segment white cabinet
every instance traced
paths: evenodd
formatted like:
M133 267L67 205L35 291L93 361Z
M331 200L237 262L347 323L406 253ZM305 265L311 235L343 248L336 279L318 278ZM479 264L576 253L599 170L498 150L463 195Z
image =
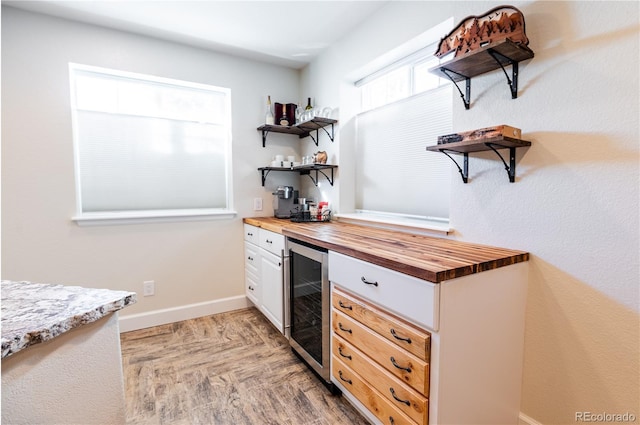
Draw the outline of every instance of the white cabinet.
M332 380L343 392L345 396L375 424L390 423L389 416L394 417L394 423L425 424L518 424L520 404L527 277L527 262L520 263L449 280L435 284L329 251L329 276L332 284L333 302ZM402 381L409 384L406 395L400 396L397 378L389 378L397 398L405 400L404 404L388 394L390 385L381 378L386 374L370 372L379 365L387 372L398 372L398 366L385 364L391 358L414 374L429 380L415 385L402 376ZM404 360L399 353L385 354L402 340L412 340L405 349L410 352ZM414 351L414 345L427 348ZM427 362L425 369L419 369L423 362ZM428 399L426 408L420 403Z
M258 245L259 241L259 235L258 228L250 225L244 224L244 239L245 281L245 292L248 299L259 309L261 302L260 271L260 249Z
M284 315L284 298L283 275L283 262L282 257L263 250L261 257L261 274L262 302L261 309L263 313L275 326L279 330L284 333L283 323Z
M245 290L247 298L269 319L278 330L284 334L287 324L285 306L285 271L288 264L284 251L285 245L285 239L283 235L250 225L244 223L245 255Z
M246 241L245 242L245 291L248 298L255 306L259 307L261 298L260 273L260 250L258 246Z

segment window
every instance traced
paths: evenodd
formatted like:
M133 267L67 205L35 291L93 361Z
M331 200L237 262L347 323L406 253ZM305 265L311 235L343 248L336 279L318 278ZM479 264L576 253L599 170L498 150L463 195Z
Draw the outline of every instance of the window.
M231 126L230 89L79 65L70 63L71 94L76 172L77 214L76 221L149 217L227 216L232 214L230 155L231 149Z
M360 161L356 166L356 208L358 212L375 213L448 224L451 180L451 169L446 157L426 151L426 147L437 143L437 136L452 133L452 86L427 70L440 62L433 54L438 46L434 44L406 57L390 66L357 82L361 93L362 111L357 117L356 151Z

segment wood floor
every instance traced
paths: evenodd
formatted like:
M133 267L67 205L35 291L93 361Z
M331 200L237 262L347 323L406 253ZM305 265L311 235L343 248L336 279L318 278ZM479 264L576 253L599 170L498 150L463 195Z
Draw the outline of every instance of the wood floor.
M250 308L121 334L125 385L127 424L133 424L282 425L355 425L368 423L343 397L332 395L291 351L287 340L254 308Z

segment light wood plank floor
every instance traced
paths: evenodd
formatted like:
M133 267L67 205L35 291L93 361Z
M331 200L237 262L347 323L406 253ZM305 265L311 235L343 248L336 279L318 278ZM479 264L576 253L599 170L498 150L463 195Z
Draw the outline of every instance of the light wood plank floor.
M280 425L364 425L369 423L342 397L332 395L291 351L287 340L254 308L250 308L121 334L125 384L127 424L164 424L253 425L269 424Z

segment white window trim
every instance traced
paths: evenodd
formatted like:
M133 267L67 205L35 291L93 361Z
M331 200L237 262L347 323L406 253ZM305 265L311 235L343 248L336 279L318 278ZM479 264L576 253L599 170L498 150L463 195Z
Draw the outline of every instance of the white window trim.
M78 147L76 141L76 115L75 108L72 108L72 126L74 145L74 163L76 176L75 181L76 205L76 214L70 219L80 226L91 226L175 222L228 219L236 218L237 212L234 208L233 190L232 151L232 138L229 134L227 157L228 167L227 201L228 209L196 209L162 210L115 211L107 212L82 212L82 201L80 197L80 181L77 175L79 156L77 151ZM74 63L69 63L69 69L96 71L107 71L112 74L124 77L138 77L136 73L121 71ZM144 75L148 80L163 83L173 83L174 79ZM195 88L209 88L210 85L180 81L181 84ZM71 83L72 99L74 99L73 87ZM231 111L230 103L227 108ZM230 90L225 88L219 89Z
M183 210L132 211L91 213L84 213L80 215L73 216L71 219L81 226L117 225L124 224L132 224L155 223L166 222L189 221L228 219L234 218L237 214L236 210L202 209L185 209Z
M376 225L382 227L404 231L414 230L423 231L432 231L447 234L452 233L454 229L450 225L449 221L426 218L414 218L406 215L386 213L380 213L368 211L358 211L354 213L340 213L333 215L340 221L351 222L359 224Z

